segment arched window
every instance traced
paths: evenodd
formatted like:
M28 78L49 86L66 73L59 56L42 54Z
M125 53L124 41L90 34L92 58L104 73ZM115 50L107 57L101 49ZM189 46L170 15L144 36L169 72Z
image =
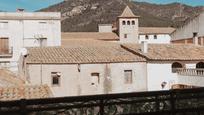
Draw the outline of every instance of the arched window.
M122 21L122 24L125 25L126 25L126 21Z
M132 21L132 25L135 25L135 21Z
M127 21L127 25L130 25L130 21Z
M203 71L204 67L204 63L202 62L200 62L196 64L197 74L199 75L203 75L204 73L204 69Z
M204 63L202 62L200 62L196 64L196 68L200 69L198 68L202 69L200 68L204 69Z
M176 73L178 69L183 68L183 65L181 63L175 62L172 64L172 73Z

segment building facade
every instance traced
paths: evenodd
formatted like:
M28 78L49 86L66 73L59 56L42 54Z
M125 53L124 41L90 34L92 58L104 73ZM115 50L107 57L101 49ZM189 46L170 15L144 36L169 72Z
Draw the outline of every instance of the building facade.
M25 77L23 79L34 85L48 85L51 89L54 95L58 97L63 96L91 95L96 94L118 93L146 91L168 90L178 85L189 87L193 86L200 87L204 86L202 83L204 79L200 76L204 76L204 59L203 55L204 48L201 46L180 44L176 45L172 44L148 44L143 42L142 44L121 44L109 42L86 40L70 40L68 47L32 48L28 49L29 53L27 57L22 57L21 66L21 72Z
M146 63L145 59L139 56L136 56L130 52L126 51L125 49L121 48L119 44L114 44L99 42L95 42L90 45L85 44L83 45L79 43L82 41L77 41L79 42L78 46L75 45L64 48L60 47L36 48L32 48L28 49L29 53L27 56L22 59L21 72L26 77L22 79L24 79L33 85L41 85L45 84L49 86L53 92L54 96L66 96L89 95L98 94L117 93L130 92L143 91L147 91L147 87L146 68ZM42 58L37 58L39 56Z
M16 12L12 13L8 12L0 12L0 67L6 67L14 71L18 70L17 69L17 61L19 60L21 49L26 47L55 46L60 46L61 44L61 28L60 17L60 13L42 12L38 12L32 13L26 12L20 11L22 12Z
M202 45L204 45L204 27L203 29L204 24L203 19L204 21L204 12L190 20L186 21L186 23L184 25L177 29L171 34L172 40L171 42L174 43L193 44L191 43Z

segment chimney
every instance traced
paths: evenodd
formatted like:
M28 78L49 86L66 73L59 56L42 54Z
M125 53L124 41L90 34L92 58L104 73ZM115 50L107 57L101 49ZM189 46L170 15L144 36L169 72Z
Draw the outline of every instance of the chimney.
M193 34L193 44L198 45L199 45L198 42L198 34L199 33L195 32Z
M19 8L15 10L17 11L15 12L24 12L25 10L26 9Z
M141 47L142 53L148 53L148 45L147 41L142 41L141 45L142 43Z

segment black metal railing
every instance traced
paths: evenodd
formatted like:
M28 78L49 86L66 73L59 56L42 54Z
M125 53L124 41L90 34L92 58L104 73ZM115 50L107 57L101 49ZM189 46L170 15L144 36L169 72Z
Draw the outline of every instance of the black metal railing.
M24 99L16 101L10 101L0 102L0 115L7 115L5 114L14 115L72 115L108 115L133 114L144 115L148 114L159 115L204 115L204 88L198 88L196 89L175 90L167 91L144 92L134 93L115 94L101 95L86 96L70 97L52 98L42 99L30 99L28 100Z

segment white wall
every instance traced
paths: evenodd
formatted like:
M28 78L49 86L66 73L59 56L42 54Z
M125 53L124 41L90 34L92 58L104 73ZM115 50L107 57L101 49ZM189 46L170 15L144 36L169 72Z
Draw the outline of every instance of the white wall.
M112 32L112 25L110 24L99 24L98 27L98 32L102 33L107 32Z
M148 86L148 91L151 91L162 90L161 84L163 83L161 82L167 82L167 84L165 88L167 90L171 88L172 83L177 83L177 75L176 73L172 73L171 64L153 63L148 63L147 66L147 72L148 80L147 78Z
M179 84L183 84L187 85L192 86L204 87L204 77L202 76L188 76L178 75L178 82Z
M158 44L156 43L160 43L163 44L161 43L168 44L169 44L171 40L171 38L169 34L159 34L157 35L157 39L154 39L154 35L152 34L153 35L148 35L149 40L148 38L147 40L145 37L147 35L139 35L139 43L141 43L143 41L147 41L149 43Z
M30 83L34 85L39 84L41 84L41 76L43 76L42 79L42 84L47 84L51 89L54 94L54 96L69 96L98 94L111 93L133 92L140 91L145 91L147 90L146 75L146 63L112 63L110 64L83 64L79 66L77 65L42 65L42 72L41 69L41 65L28 65L28 70ZM61 72L61 83L59 87L57 86L52 86L51 83L51 72ZM131 84L124 84L124 70L132 70L133 72L133 83ZM100 73L100 82L98 86L96 87L92 85L91 84L91 73L95 73L94 72ZM78 72L78 69L80 69L80 72Z
M6 61L10 61L11 63L10 67L11 66L16 66L14 69L15 70L17 69L17 64L20 56L20 52L22 48L27 47L39 46L39 42L36 39L36 37L43 37L47 38L47 46L60 46L61 44L61 28L60 17L60 13L43 13L39 12L41 13L0 13L0 17L4 17L6 19L1 19L0 22L7 22L9 27L5 28L0 28L0 37L8 37L9 39L9 45L10 49L12 46L13 50L13 54L12 58L0 58L0 62ZM43 28L40 26L41 22L46 23ZM54 19L53 17L57 18L59 19Z
M192 20L188 22L183 26L177 29L176 30L176 31L171 34L172 40L176 40L183 39L191 38L193 37L193 33L196 32L198 33L198 36L204 36L204 27L203 29L204 24L203 19L204 21L204 12L202 13L198 16L196 17Z

